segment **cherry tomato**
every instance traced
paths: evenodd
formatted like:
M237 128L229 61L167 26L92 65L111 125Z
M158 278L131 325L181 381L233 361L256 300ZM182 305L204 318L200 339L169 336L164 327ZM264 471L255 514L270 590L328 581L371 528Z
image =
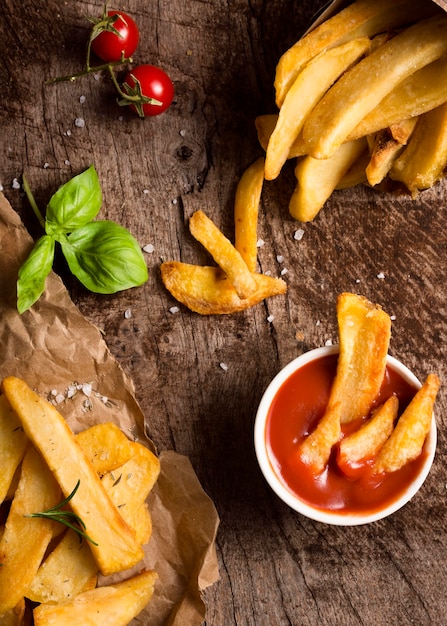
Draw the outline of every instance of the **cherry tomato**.
M130 104L131 108L141 116L153 116L158 115L165 111L171 104L174 97L174 86L170 78L161 68L151 65L140 65L129 71L124 80L124 89L129 94L139 94L144 97L155 99L162 104L157 104L143 101L136 105Z
M127 58L131 57L134 53L138 45L139 39L139 30L137 25L133 19L124 12L111 10L107 12L107 16L97 23L94 28L99 32L94 37L91 44L92 51L101 59L106 62L110 62L119 61L122 57ZM118 19L109 19L118 14Z

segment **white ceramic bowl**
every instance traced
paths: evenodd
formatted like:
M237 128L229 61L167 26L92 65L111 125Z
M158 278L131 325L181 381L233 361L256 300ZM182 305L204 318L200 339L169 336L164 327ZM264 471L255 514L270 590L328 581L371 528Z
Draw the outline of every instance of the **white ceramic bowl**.
M364 524L376 521L390 515L402 507L413 497L423 484L431 468L435 453L437 437L436 421L433 415L431 428L426 444L427 455L416 477L401 496L386 507L372 513L344 513L340 511L327 511L312 506L302 500L286 486L285 482L276 473L268 455L266 444L266 425L270 406L280 387L294 372L313 360L332 354L336 354L339 350L338 346L332 346L314 349L299 356L283 368L275 377L265 391L259 405L256 417L254 431L254 442L257 459L261 470L267 482L276 494L294 510L313 520L333 525L348 526ZM396 359L388 355L387 364L408 382L417 388L421 388L421 383L411 371Z

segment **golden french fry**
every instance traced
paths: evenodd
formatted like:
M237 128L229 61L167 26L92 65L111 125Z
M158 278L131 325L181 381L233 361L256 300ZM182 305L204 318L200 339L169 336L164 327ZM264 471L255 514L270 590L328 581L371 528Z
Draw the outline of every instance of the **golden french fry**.
M0 615L0 626L21 626L24 624L25 608L25 600L23 597L16 606L11 609Z
M440 379L434 374L429 374L423 386L418 391L399 419L392 434L382 448L373 467L373 471L378 474L396 471L419 456L422 451L425 440L430 430L432 419L434 403L440 386Z
M341 293L337 299L337 318L339 330L339 353L335 378L332 385L328 405L322 418L314 431L307 436L300 445L300 455L303 461L311 467L315 473L321 473L325 468L333 447L339 440L341 433L341 425L367 416L382 384L386 368L386 361L391 332L391 321L389 316L377 305L371 303L364 297L349 293Z
M97 473L101 475L114 470L128 461L134 453L134 449L131 442L116 424L110 422L106 423L96 424L76 434L76 439L78 443L82 448L93 465Z
M17 468L23 457L28 441L19 420L5 397L2 395L0 398L0 457L2 466L0 474L0 505L7 496Z
M29 446L22 462L20 479L14 496L0 543L0 615L16 606L25 595L40 565L52 537L53 522L46 519L29 517L32 514L54 506L60 501L60 489L52 474L43 459L33 446Z
M87 624L101 626L107 625L120 626L125 626L144 609L152 597L157 576L155 572L147 571L115 584L97 588L80 594L70 601L58 604L40 604L33 612L35 626L83 626Z
M337 184L336 189L338 190L350 188L358 185L367 183L366 172L366 168L370 160L369 150L365 150L344 175Z
M240 179L236 189L234 208L235 236L235 248L240 253L250 272L254 272L256 268L257 258L257 228L259 208L264 178L264 157L257 160L245 170Z
M278 119L278 114L266 114L260 115L255 118L255 126L257 133L258 140L261 147L266 151L267 149L268 143L275 127Z
M382 182L391 171L396 160L404 149L416 125L418 118L410 118L410 119L378 132L375 137L374 144L370 160L365 170L368 182L372 187Z
M296 219L303 222L307 222L314 219L346 173L357 160L367 147L365 137L355 141L342 144L330 159L315 159L310 156L306 156L299 160L295 168L295 175L297 179L297 185L290 199L289 208L290 214Z
M361 120L396 86L419 69L440 58L447 52L447 15L443 13L438 16L423 20L405 29L347 71L323 97L307 118L303 128L303 137L309 154L315 158L327 158L332 155L338 146L343 143Z
M403 182L412 194L416 195L418 191L429 188L442 178L445 169L447 165L447 102L439 107L421 116L412 137L407 146L394 163L390 173L392 179Z
M447 101L447 56L443 57L419 70L397 85L371 112L366 115L348 136L349 140L375 133L380 130L397 124L403 120L421 115L439 106ZM297 147L303 151L304 145Z
M278 120L269 141L266 152L265 171L265 179L274 180L279 174L283 165L289 157L290 149L300 132L307 117L319 100L341 75L366 53L371 44L370 39L365 37L352 40L323 52L310 61L297 76L286 95L280 110Z
M377 454L392 433L398 413L399 403L397 397L393 395L388 398L385 402L376 409L371 418L356 431L341 440L337 457L337 462L342 471L349 474L351 468L357 464L375 458Z
M84 521L86 534L94 541L90 546L101 573L108 575L131 567L140 561L144 555L142 547L137 543L133 532L124 520L106 492L93 466L60 413L50 404L31 390L23 380L10 376L4 379L2 384L3 392L19 418L28 437L41 453L60 486L65 497L69 496L79 480L79 488L70 501L71 508Z
M358 0L322 23L299 40L283 54L277 66L274 85L276 93L276 100L278 107L282 106L285 96L296 77L309 61L322 51L358 37L370 37L410 23L431 15L437 10L432 3L422 1L395 0L391 2L384 0Z
M132 457L126 463L112 471L105 474L102 478L102 483L105 489L125 520L134 531L138 542L145 543L150 535L151 523L146 513L140 509L159 476L160 468L159 459L145 446L137 442L131 442L134 450ZM140 541L133 523L137 523L145 541ZM142 517L138 514L144 515L144 519L150 524L148 529L141 528Z
M61 540L42 563L33 580L26 594L31 601L39 603L52 602L59 603L70 599L82 592L95 587L97 580L97 566L87 541L81 542L77 534L73 530L68 530Z
M201 210L194 212L190 219L190 229L192 234L207 250L211 255L219 267L223 270L234 287L238 295L242 299L247 298L255 292L257 288L257 284L240 253L214 223L211 219L206 216Z
M287 284L281 279L272 277L257 273L252 274L257 286L256 291L249 298L241 299L236 292L232 284L220 268L206 266L192 265L174 261L162 263L160 268L162 280L165 286L176 299L193 311L202 315L229 314L246 309L257 304L268 297L283 294L287 291Z

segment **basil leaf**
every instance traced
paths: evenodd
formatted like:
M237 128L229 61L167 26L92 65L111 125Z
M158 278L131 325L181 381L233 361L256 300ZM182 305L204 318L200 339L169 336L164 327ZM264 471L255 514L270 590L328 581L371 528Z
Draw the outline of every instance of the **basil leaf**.
M17 309L20 314L29 309L40 297L44 291L46 278L51 270L53 262L55 249L55 243L52 237L44 234L36 243L29 256L19 269L17 285Z
M96 170L92 164L87 170L71 179L60 187L51 198L47 207L45 229L46 233L53 236L57 239L60 234L69 233L93 220L97 215L101 207L102 201L102 194Z
M111 221L94 221L74 231L61 244L63 253L71 271L87 289L95 293L109 294L143 284L148 278L147 266L140 248L137 242L125 228Z

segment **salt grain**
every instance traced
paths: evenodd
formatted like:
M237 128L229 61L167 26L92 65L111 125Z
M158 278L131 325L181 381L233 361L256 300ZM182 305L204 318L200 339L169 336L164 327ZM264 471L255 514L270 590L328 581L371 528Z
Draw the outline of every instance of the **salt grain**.
M271 323L274 321L274 317L273 315L269 315L267 318L267 320L270 324Z
M332 346L333 344L333 343L332 339L328 339L327 341L326 339L325 346Z
M276 260L277 258L278 263L283 263L284 261L284 256L280 255L277 255Z
M84 104L86 100L86 96L82 95L81 95L79 99L79 102L82 104Z
M155 249L153 244L148 244L144 245L143 248L142 248L144 252L151 254L153 253Z
M265 245L265 241L261 239L259 239L256 244L258 248L263 247Z
M82 118L76 118L74 123L76 127L80 128L84 128L85 124L85 120Z
M124 313L124 317L125 319L129 319L133 316L132 315L131 309L126 309Z
M12 182L12 188L16 190L20 189L20 184L17 178L14 178Z
M86 383L82 384L82 392L83 392L85 396L90 397L90 396L92 392L92 384L90 383Z
M385 274L382 272L381 272L377 274L377 278L379 279L383 279L385 278Z
M228 369L228 365L226 363L222 362L219 365L222 370L227 371Z
M46 169L49 167L49 163L47 162L46 161L43 165L43 168Z
M179 308L180 307L174 306L169 309L169 310L171 314L175 314L179 312Z
M0 191L1 193L4 189L3 185L0 183Z
M391 315L390 317L391 321L395 321L396 320L396 316L395 315Z
M288 273L288 269L286 268L285 268L281 270L280 275L282 276Z
M179 131L180 136L185 137L186 135L186 131L187 130L183 129Z
M293 235L294 240L298 241L302 240L305 231L303 229L299 229L294 232L294 237Z

